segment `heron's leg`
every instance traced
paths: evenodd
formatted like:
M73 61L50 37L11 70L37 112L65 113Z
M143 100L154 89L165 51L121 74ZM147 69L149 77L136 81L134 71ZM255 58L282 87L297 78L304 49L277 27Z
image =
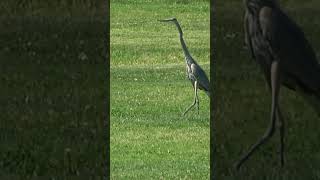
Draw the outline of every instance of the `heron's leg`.
M197 109L199 115L199 103L198 92L198 88L197 86L195 90L196 94L195 92L196 96Z
M254 151L256 151L259 146L263 144L273 135L275 127L276 116L278 107L278 96L280 88L279 75L279 63L276 61L274 61L271 66L271 83L272 99L271 114L271 118L270 122L269 127L265 132L265 133L261 139L250 148L248 152L244 155L242 157L236 164L236 169L239 169L244 162L252 155Z
M278 123L277 123L280 133L280 154L281 166L285 165L284 164L284 140L285 126L283 117L279 106L278 105L276 117ZM271 78L270 74L269 77L267 71L265 71L265 77L268 84L269 90L270 88L270 92L272 90L271 87L271 81L270 76Z
M277 115L278 125L280 133L280 153L281 167L283 167L284 163L284 135L285 127L283 117L281 113L279 106L277 109Z
M197 82L196 80L194 84L194 88L195 94L194 101L186 110L183 114L184 115L196 104L197 100L197 87L198 89L197 85L198 87Z

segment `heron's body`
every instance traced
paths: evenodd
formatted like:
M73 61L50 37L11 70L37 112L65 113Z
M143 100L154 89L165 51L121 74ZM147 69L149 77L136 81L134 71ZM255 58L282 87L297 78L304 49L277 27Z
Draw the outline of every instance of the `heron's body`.
M198 109L199 111L199 102L197 92L198 89L203 90L210 98L210 83L208 78L204 71L193 58L189 52L189 51L185 43L182 30L176 18L171 18L173 19L161 20L163 22L173 22L176 26L178 30L179 34L180 42L185 56L186 68L186 73L187 77L191 82L193 86L195 92L195 96L193 104L189 107L187 109L184 113L185 115L197 102Z
M188 78L191 82L194 88L195 81L202 82L208 82L206 83L199 83L198 88L198 89L203 90L210 98L210 94L209 81L205 73L196 62L192 59L193 62L189 62L191 61L186 58L186 73Z
M247 10L245 20L247 24L246 37L251 37L246 41L248 41L250 49L254 58L261 67L266 77L270 77L271 63L278 58L282 76L281 82L290 89L297 90L297 88L308 92L318 93L320 89L320 69L315 54L301 29L285 14L280 10L278 6L273 3L262 3L254 10ZM271 79L267 78L269 85ZM268 46L272 47L270 51Z
M278 98L280 90L280 86L283 85L301 94L320 112L320 68L314 52L308 41L306 39L303 32L294 21L291 20L279 7L275 0L245 0L246 13L244 18L245 40L250 50L252 57L260 66L263 72L272 94L271 118L269 127L262 138L250 148L249 152L244 155L237 164L237 169L241 166L257 148L273 135L276 122L278 123L280 132L280 150L281 164L284 164L284 123L278 103Z

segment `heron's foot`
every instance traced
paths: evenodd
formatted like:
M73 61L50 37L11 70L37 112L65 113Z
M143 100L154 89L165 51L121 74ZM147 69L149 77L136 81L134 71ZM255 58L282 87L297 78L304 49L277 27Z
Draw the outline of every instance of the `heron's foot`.
M238 161L233 165L235 170L238 171L239 171L242 164L242 162L240 161Z
M186 110L183 114L182 112L182 116L185 116L186 112Z
M191 108L195 106L196 102L193 103L193 104L189 106L183 114L183 116L188 112L192 109Z
M188 109L181 115L184 116L188 113L186 112L190 112L188 111L192 108Z

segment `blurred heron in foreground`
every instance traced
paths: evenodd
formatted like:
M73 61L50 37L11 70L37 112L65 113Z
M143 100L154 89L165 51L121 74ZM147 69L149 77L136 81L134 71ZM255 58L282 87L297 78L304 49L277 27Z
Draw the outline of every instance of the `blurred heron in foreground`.
M320 68L314 52L308 41L306 39L303 32L294 21L291 20L280 8L277 0L244 0L244 4L246 9L244 20L245 36L245 40L250 50L252 57L260 65L270 89L272 97L270 124L261 139L252 146L247 153L242 156L240 160L235 164L238 170L244 162L256 151L259 146L263 144L274 134L276 122L280 132L280 155L281 167L284 163L284 132L285 128L279 105L279 98L280 86L283 85L290 89L299 93L312 105L317 108L317 112L320 112Z

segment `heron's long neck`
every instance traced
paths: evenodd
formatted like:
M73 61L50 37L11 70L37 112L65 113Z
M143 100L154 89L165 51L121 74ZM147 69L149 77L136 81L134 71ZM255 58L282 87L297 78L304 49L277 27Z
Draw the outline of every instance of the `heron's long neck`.
M186 55L184 56L190 56L190 54L187 47L183 38L183 35L184 34L180 33L180 40L184 54Z
M178 22L175 23L179 32L180 41L182 46L183 51L186 57L187 57L191 56L189 52L187 47L183 38L183 33L181 28Z

